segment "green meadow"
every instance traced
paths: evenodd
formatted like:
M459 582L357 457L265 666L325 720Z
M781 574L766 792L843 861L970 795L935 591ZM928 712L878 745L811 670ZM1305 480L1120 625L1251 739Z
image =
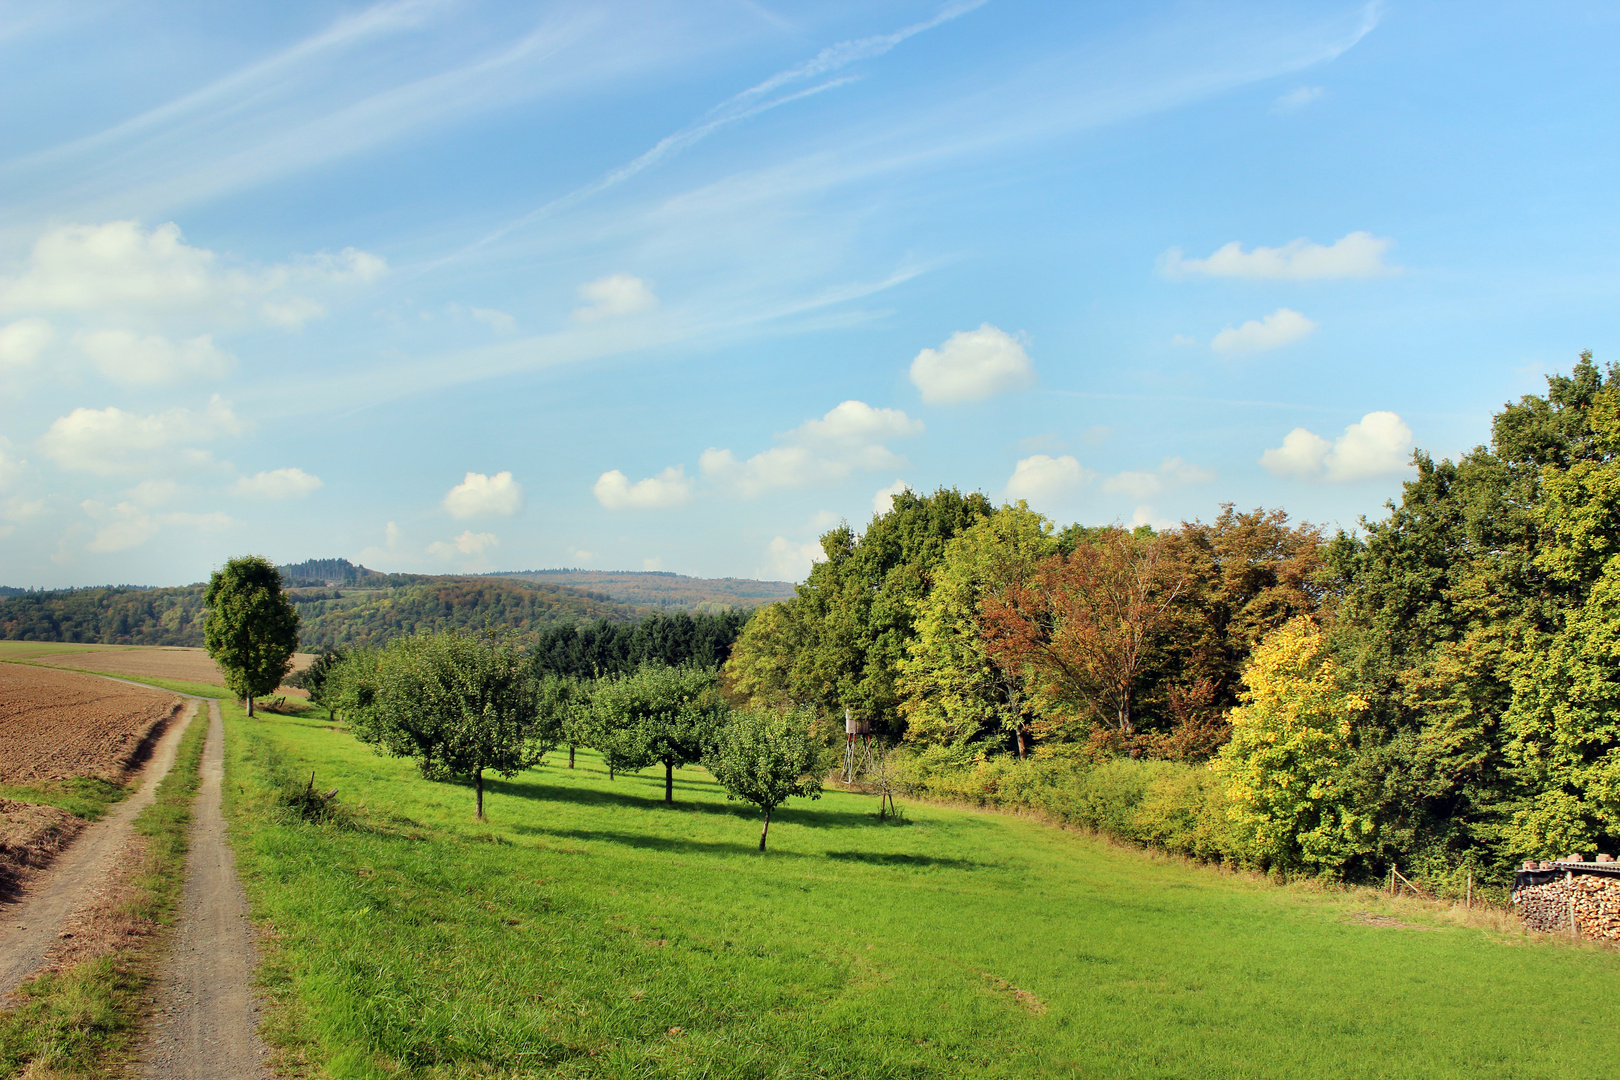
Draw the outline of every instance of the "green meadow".
M1620 1018L1620 958L1613 951L1537 939L1413 902L1391 903L1375 893L1285 887L1141 853L1021 818L909 803L902 824L879 823L874 798L839 792L791 804L773 819L768 852L757 852L758 815L729 801L702 769L679 772L673 809L661 804L661 775L608 776L597 758L583 751L571 771L564 751L533 772L489 784L487 825L474 822L470 787L423 781L409 762L378 757L322 715L247 717L227 705L229 806L243 881L269 936L263 982L272 1003L267 1031L284 1064L338 1077L923 1077L948 1075L1191 1077L1586 1077ZM277 793L310 781L337 790L349 821L310 825L282 806Z

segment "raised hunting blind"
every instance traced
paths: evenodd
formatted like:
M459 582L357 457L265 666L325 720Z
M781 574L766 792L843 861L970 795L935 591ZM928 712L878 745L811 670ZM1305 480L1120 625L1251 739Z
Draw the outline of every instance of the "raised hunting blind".
M872 738L869 721L856 718L850 709L846 708L846 748L844 760L843 779L844 783L852 783L870 764L872 752Z

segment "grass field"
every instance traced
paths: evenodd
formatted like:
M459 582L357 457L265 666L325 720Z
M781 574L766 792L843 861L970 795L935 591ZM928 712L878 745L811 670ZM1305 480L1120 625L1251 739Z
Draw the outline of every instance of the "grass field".
M473 823L470 788L422 781L408 762L380 758L320 717L247 719L228 705L228 786L240 864L255 911L275 932L264 975L275 999L270 1036L289 1055L334 1076L913 1077L954 1075L1192 1077L1581 1077L1598 1075L1576 1048L1598 1049L1620 1019L1620 954L1462 924L1413 901L1399 906L1372 894L1286 888L1142 854L1017 818L911 804L901 826L878 824L873 799L838 792L779 812L761 856L756 816L727 801L700 769L678 773L676 807L662 807L659 776L608 778L589 754L572 773L563 754L535 772L489 785L489 825ZM356 827L311 826L274 813L270 791L310 772L356 813Z

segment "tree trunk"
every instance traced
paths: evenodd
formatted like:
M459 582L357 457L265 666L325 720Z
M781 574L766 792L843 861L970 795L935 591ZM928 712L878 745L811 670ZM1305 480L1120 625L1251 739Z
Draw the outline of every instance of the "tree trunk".
M482 770L478 768L474 774L477 808L476 816L477 820L481 821L485 820L483 804L483 793Z
M673 804L673 765L669 762L665 762L666 769L665 786L665 796L664 800L666 804Z
M765 811L764 824L758 849L762 852L766 850L766 840L769 827L771 810L768 807Z
M246 697L246 706L247 716L251 719L254 715L254 700L252 694Z
M569 764L568 766L571 770L575 768L575 746L572 744L569 745Z
M609 771L610 781L613 781L615 778L615 770L614 765L610 760L609 765Z

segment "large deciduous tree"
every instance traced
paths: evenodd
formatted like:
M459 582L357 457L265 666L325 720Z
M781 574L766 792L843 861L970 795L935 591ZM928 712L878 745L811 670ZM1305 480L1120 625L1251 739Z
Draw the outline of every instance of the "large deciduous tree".
M1137 694L1156 633L1169 622L1171 607L1185 586L1185 574L1166 557L1163 541L1112 527L1077 545L1070 554L1050 557L1028 578L987 593L981 603L981 628L988 657L1025 675L1049 716L1075 715L1112 726L1127 741L1135 735Z
M253 716L254 697L274 691L291 668L298 641L299 615L282 590L281 575L267 559L255 555L230 559L224 568L213 572L204 593L204 605L209 609L203 632L207 650L224 675L226 684L236 695L246 700L248 715Z
M489 770L508 777L539 764L560 735L541 713L538 690L527 662L510 644L492 635L449 632L397 640L380 653L358 658L350 680L355 704L345 715L358 738L374 745L380 753L413 758L428 779L460 778L473 782L478 820L484 819L484 773Z
M900 709L906 723L907 744L963 761L984 747L1013 747L1021 758L1028 751L1032 703L1015 668L989 654L979 630L980 606L987 594L1002 594L1027 585L1044 561L1058 552L1060 541L1053 533L1052 523L1020 502L977 522L949 541L928 593L917 605L916 633L898 667L897 687L903 695Z
M1246 670L1242 704L1231 712L1232 735L1220 754L1219 770L1226 781L1230 812L1250 854L1271 867L1291 870L1336 871L1372 846L1376 826L1359 804L1349 767L1354 753L1354 720L1367 709L1367 701L1338 687L1333 662L1325 653L1319 628L1310 617L1299 617L1276 631L1259 646Z
M705 758L705 766L726 789L729 798L747 800L760 808L765 815L758 850L765 851L772 812L790 797L806 797L814 800L820 797L823 746L813 733L814 714L806 709L745 709L734 712L715 740L712 750Z
M861 535L844 524L820 538L825 559L816 563L795 597L757 615L735 644L725 672L731 685L757 705L805 704L825 715L841 717L847 708L879 732L896 737L904 732L900 706L906 695L897 684L899 665L915 635L917 604L928 594L932 574L944 557L947 543L974 523L989 517L995 509L985 495L943 488L927 496L907 490L893 497L890 511L876 515Z

